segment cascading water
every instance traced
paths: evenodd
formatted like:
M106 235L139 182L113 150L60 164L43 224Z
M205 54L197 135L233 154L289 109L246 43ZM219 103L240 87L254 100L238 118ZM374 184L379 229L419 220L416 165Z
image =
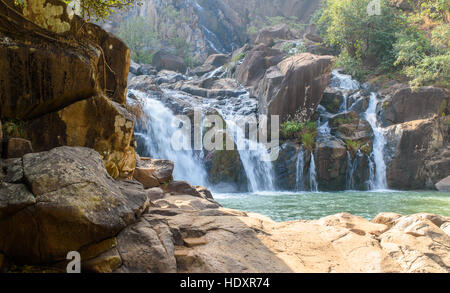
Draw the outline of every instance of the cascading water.
M304 173L304 153L303 146L301 146L297 156L296 165L296 191L303 191L304 189L304 177L303 179Z
M178 126L171 125L170 121L176 121L176 118L170 109L166 108L163 103L142 92L130 90L143 104L143 109L149 120L148 122L135 132L135 135L144 141L149 155L153 158L158 159L167 159L175 162L175 166L173 174L175 179L180 180L184 180L194 185L207 185L207 175L199 157L193 150L186 150L174 151L172 147L172 138L175 132L179 130ZM185 139L190 139L186 137Z
M313 152L311 152L310 164L309 173L309 181L310 191L313 192L318 192L318 188L317 177L316 169L315 160Z
M358 151L353 161L354 162L352 162L350 153L347 150L347 169L346 188L348 190L352 190L355 188L355 184L354 175L359 163L359 159L362 155L361 151L359 149Z
M371 155L371 160L373 163L369 170L370 174L370 182L369 180L370 189L374 190L379 189L387 189L386 172L386 165L384 159L384 150L386 143L383 130L378 124L376 109L378 104L378 99L376 93L370 93L370 100L368 108L365 113L365 117L371 126L374 134L373 151Z

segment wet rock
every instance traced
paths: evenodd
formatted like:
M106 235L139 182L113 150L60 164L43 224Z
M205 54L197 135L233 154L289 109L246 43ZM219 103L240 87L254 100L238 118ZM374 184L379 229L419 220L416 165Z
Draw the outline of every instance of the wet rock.
M36 200L34 196L27 188L24 184L19 184L1 183L0 188L0 221L1 221L21 210L36 203Z
M437 189L442 192L450 192L450 176L449 176L436 183L436 189Z
M328 137L325 139L321 139L316 142L315 157L317 164L317 177L320 190L346 190L347 172L347 148L343 141L337 138L332 137Z
M360 145L357 147L361 147L369 143L370 143L373 137L373 131L369 123L365 120L360 118L358 114L353 111L338 114L331 117L328 122L331 129L331 133L344 141L358 141ZM371 150L371 146L366 150L362 149L366 154L370 154Z
M212 71L217 68L226 64L230 59L229 55L223 54L213 54L208 57L202 65L192 70L191 72L196 75L201 76L207 73Z
M278 159L273 163L275 176L275 180L280 190L296 190L297 157L298 158L299 147L296 143L292 142L287 142L280 145L279 155ZM308 164L305 164L305 169L307 169ZM307 154L304 156L309 158Z
M323 95L320 105L322 105L328 112L333 113L335 114L339 112L340 107L343 101L343 93L338 90L331 88L327 87L324 92Z

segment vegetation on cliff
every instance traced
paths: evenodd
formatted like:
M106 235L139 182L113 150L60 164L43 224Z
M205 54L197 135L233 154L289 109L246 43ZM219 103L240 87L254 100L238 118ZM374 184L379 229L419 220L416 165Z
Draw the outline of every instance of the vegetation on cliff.
M388 0L381 0L381 13L374 15L369 15L366 10L371 0L323 0L321 8L314 17L314 21L326 43L330 46L340 49L340 55L336 65L344 68L350 74L360 79L365 79L370 72L377 74L392 73L403 76L410 80L410 85L414 87L431 84L449 87L450 73L450 58L449 41L450 27L448 22L449 18L449 2L421 0L417 1L402 1L408 3L406 7L397 8Z

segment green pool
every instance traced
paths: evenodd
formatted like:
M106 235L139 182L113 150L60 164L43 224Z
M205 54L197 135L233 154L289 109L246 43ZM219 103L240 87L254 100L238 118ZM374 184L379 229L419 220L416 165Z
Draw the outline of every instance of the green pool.
M218 193L214 194L214 198L225 207L240 210L259 213L268 216L276 221L284 221L300 219L309 220L316 219L337 213L346 212L363 217L367 219L371 219L381 212L394 212L402 214L412 214L422 212L437 214L445 216L450 216L450 193L430 191L371 191L367 192L355 191L347 191L345 192L320 192L316 193L306 192L302 193L280 192L242 193Z

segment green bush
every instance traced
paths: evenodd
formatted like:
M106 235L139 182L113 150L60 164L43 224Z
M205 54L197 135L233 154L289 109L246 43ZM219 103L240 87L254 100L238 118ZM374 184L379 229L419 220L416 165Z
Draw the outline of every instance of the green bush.
M304 126L302 123L295 121L286 121L288 122L284 122L281 126L281 133L282 137L287 139L289 138L293 138L296 134L302 130Z

